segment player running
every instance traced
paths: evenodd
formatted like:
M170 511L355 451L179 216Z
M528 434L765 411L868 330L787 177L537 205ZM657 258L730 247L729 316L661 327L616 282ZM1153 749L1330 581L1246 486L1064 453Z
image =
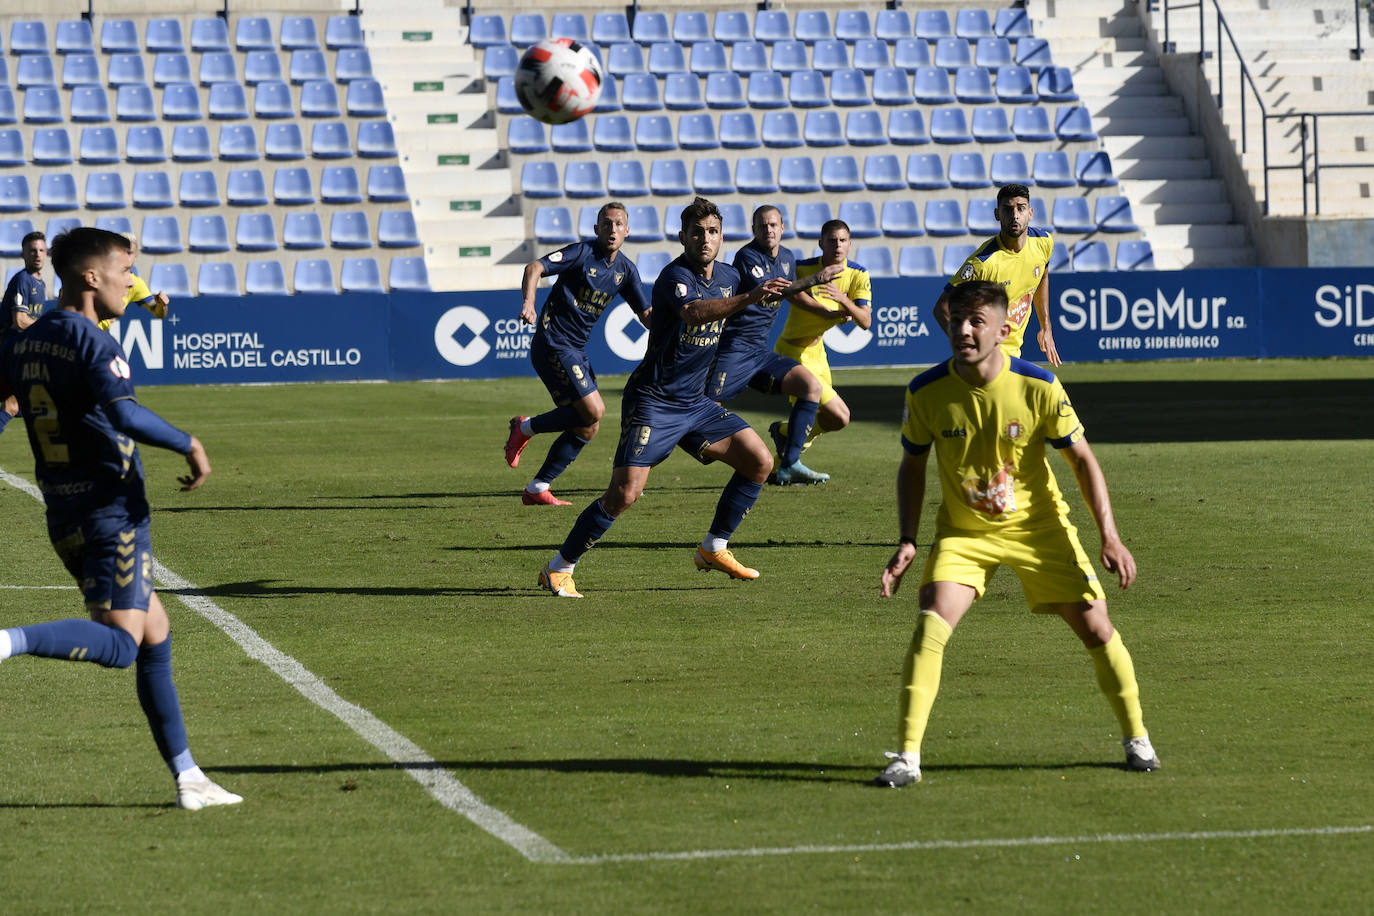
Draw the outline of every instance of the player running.
M520 317L527 325L536 325L535 298L539 279L546 274L559 276L541 312L530 349L531 362L556 404L554 409L533 417L512 417L504 455L509 466L517 468L522 452L533 435L549 432L562 433L551 446L543 464L521 496L524 505L571 505L551 494L550 484L573 462L598 431L605 409L585 347L599 316L619 294L647 326L649 306L635 264L619 252L629 232L626 206L610 201L598 211L595 241L574 243L527 264L522 283L523 302Z
M1117 532L1104 477L1061 382L1052 373L1003 352L1009 329L1007 295L1000 284L970 280L951 292L948 331L954 358L915 377L907 389L901 440L904 450L897 481L900 544L881 575L880 597L893 596L916 556L916 537L925 496L926 464L932 448L937 455L942 497L933 543L920 586L918 623L905 661L901 708L901 750L874 783L896 787L920 781L920 747L939 685L944 649L956 625L981 594L999 565L1009 565L1018 576L1032 612L1060 615L1088 650L1100 685L1120 723L1128 770L1149 771L1160 767L1145 727L1132 659L1108 616L1105 593L1078 537L1044 451L1047 442L1066 458L1101 535L1101 564L1119 577L1122 590L1134 582L1137 564Z

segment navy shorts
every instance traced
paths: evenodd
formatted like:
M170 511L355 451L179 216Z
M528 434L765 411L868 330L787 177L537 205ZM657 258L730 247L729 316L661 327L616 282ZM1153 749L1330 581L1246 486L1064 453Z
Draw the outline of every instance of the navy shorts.
M717 360L708 381L707 396L716 401L722 402L733 400L746 386L765 394L777 394L781 392L782 382L787 373L800 364L795 360L768 350L756 351L750 353L721 355Z
M621 435L614 457L614 467L631 466L652 467L664 460L681 441L686 440L701 448L748 428L748 423L706 396L688 404L666 405L660 402L647 403L638 397L627 396L622 405Z
M584 350L554 348L545 341L542 335L536 335L531 344L530 354L533 367L558 406L566 406L598 390L595 375Z
M79 518L49 518L49 537L65 568L75 577L83 594L88 612L95 614L110 610L148 610L153 588L151 537L148 515L144 514L138 519L125 515Z

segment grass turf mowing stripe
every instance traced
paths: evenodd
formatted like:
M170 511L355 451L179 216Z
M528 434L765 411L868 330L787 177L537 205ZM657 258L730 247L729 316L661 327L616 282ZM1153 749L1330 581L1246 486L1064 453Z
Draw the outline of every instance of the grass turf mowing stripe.
M480 799L461 782L440 767L433 757L368 711L344 699L291 656L284 654L236 617L199 592L197 587L155 560L154 571L157 580L168 588L183 604L225 633L251 658L259 661L317 706L329 712L398 765L444 807L451 809L534 862L554 863L568 860L567 853ZM42 502L42 494L35 485L0 468L0 480Z

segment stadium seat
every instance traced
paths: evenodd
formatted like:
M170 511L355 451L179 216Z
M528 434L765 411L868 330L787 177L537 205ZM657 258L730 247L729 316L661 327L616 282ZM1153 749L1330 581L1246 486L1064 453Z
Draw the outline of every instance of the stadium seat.
M923 223L928 235L941 237L966 235L968 231L964 221L962 209L958 201L950 199L931 199L926 202L923 218Z
M26 123L59 123L64 120L63 109L60 92L55 85L50 86L34 86L24 90L23 119Z
M373 165L369 167L366 183L366 191L367 199L372 202L404 202L410 199L405 183L403 172L399 166Z
M716 134L715 121L707 114L688 114L680 117L678 123L678 146L685 150L703 150L719 148L720 144Z
M703 76L714 73L730 71L725 45L716 41L700 41L690 46L690 71Z
M337 89L334 83L326 80L317 80L306 83L301 87L300 104L300 116L311 118L336 118L342 116L343 112L340 106ZM349 84L348 90L351 94L360 82ZM376 112L370 112L366 115L356 115L350 110L350 116L371 116Z
M1135 232L1140 228L1134 219L1129 200L1123 196L1105 196L1097 198L1094 207L1094 222L1101 231L1114 233Z
M630 205L627 212L630 229L628 241L639 243L660 241L662 235L656 207L651 205ZM592 223L594 227L595 212L598 208L594 205L588 205L587 209L591 211ZM676 239L676 227L673 234Z
M288 84L281 80L260 82L254 89L253 111L255 116L262 119L294 118L296 114L291 90Z
M344 258L340 271L340 290L345 293L365 293L380 294L385 291L382 285L381 272L376 260L372 257Z
M623 12L604 12L594 14L592 23L591 40L602 47L631 40L631 34L628 20Z
M550 161L528 161L522 166L520 180L520 190L522 195L528 198L537 199L557 198L562 196L562 189L556 164Z
M257 135L253 125L225 125L220 128L217 154L220 161L254 161L260 158Z
M957 37L939 38L935 43L933 65L952 73L961 68L972 66L973 62L972 48L967 40Z
M899 250L897 267L898 275L904 277L935 277L940 275L933 247L926 245L904 246Z
M856 158L849 155L833 155L823 157L820 175L822 188L828 192L839 192L860 191L864 189L864 185ZM873 222L876 230L876 216Z
M1016 44L1014 61L1016 65L1025 67L1035 73L1045 68L1054 66L1048 41L1042 38L1029 37L1019 39Z
M207 170L191 170L180 173L178 194L180 206L185 208L216 207L221 205L218 183L214 172Z
M275 260L249 262L245 267L244 290L245 295L289 295L286 283L284 269L280 262Z
M941 68L930 66L921 66L916 68L913 77L913 90L915 101L923 105L944 105L955 101L948 72Z
M181 252L183 248L180 226L176 218L172 216L149 216L144 218L139 234L141 251L148 254L172 254Z
M559 153L582 153L591 152L593 148L589 128L586 119L579 119L568 123L553 125L551 132L551 146L553 151Z
M731 194L735 193L736 189L731 173L729 162L725 158L701 158L695 161L692 174L692 184L696 194L709 196Z
M891 66L888 43L883 40L872 38L859 39L854 45L853 58L853 66L866 73L871 74L880 69Z
M798 41L788 40L775 43L771 49L770 63L773 71L789 76L794 73L812 69L809 53L805 43Z
M803 9L797 11L794 27L794 38L809 44L814 44L834 37L828 13L820 9Z
M1024 142L1041 142L1055 140L1055 133L1050 123L1047 109L1038 105L1015 108L1012 121L1012 129L1015 139Z
M502 77L497 81L496 100L497 111L502 114L522 115L524 111L514 88L514 77Z
M46 53L26 54L18 58L16 63L15 82L16 88L25 89L35 86L55 86L57 81L55 64L51 56Z
M1071 142L1090 141L1098 139L1098 134L1092 129L1091 116L1087 108L1082 106L1065 106L1058 109L1055 119L1055 133L1060 141Z
M1020 184L1031 186L1035 184L1025 154L1019 151L1012 152L996 152L992 154L989 169L989 176L994 186L1000 187L1010 184Z
M578 13L554 13L550 29L550 35L556 37L565 37L584 43L590 43L590 29L585 15Z
M865 75L859 70L852 67L832 72L830 79L830 96L833 103L838 106L863 106L873 104L874 98L870 95ZM900 71L889 71L899 77L901 85L905 85L905 75ZM899 101L888 101L881 104L905 104Z
M510 42L518 47L525 48L549 36L544 16L539 13L517 13L511 16L510 25Z
M914 98L905 70L893 67L884 67L873 72L873 101L880 105L897 106L912 105Z
M789 100L792 106L798 108L825 107L831 104L824 77L816 70L800 70L791 74L789 81Z
M182 298L192 296L187 268L179 263L159 263L153 265L148 277L149 287L155 291L165 292L169 297ZM145 243L141 246L144 251L151 251Z
M331 215L329 233L329 243L331 247L342 249L364 249L373 247L367 215L363 211L349 210L336 211Z
M660 12L648 12L641 10L634 16L631 26L631 40L646 46L671 40L671 31L666 13Z
M324 43L326 48L330 50L363 47L365 43L359 18L351 15L336 15L328 17L326 24Z
M97 85L80 85L71 90L70 120L79 123L104 123L110 121L111 115L108 97L104 87Z
M243 17L238 19L235 31L235 47L239 52L246 53L257 51L274 50L276 46L274 40L270 23L265 17Z
M614 199L647 196L650 192L643 162L637 159L618 159L607 163L606 189L609 196Z
M0 175L0 212L19 212L31 210L32 206L30 187L27 178L22 175Z
M737 109L747 107L743 83L739 75L731 71L723 71L706 75L705 102L709 109Z
M877 39L889 42L894 42L913 36L913 25L911 15L907 10L899 8L885 8L878 11L874 23L874 34Z
M214 253L229 252L231 248L227 225L223 216L217 213L196 215L188 219L187 242L190 251L201 253Z
M48 166L65 165L73 162L72 144L68 131L64 128L48 128L34 131L32 143L32 159L35 164Z
M1052 214L1052 222L1055 233L1085 234L1095 232L1097 227L1091 216L1087 199L1082 197L1060 196L1054 199Z
M921 227L916 203L911 199L885 200L881 209L880 228L883 235L896 238L907 238L921 236L925 234Z
M594 118L593 131L593 145L598 152L627 152L634 149L634 140L628 117L621 115L605 115Z
M865 268L872 278L893 278L898 276L890 248L884 245L874 246L870 245L851 249L851 260Z
M210 84L207 103L207 113L210 118L216 120L237 120L246 119L249 115L246 91L242 85L236 82L223 81Z
M981 153L952 153L949 157L947 166L949 184L955 188L966 189L977 189L991 187L992 183L987 174L986 163Z
M52 217L47 221L44 231L46 236L49 241L72 229L80 227L82 223L78 217Z
M734 45L731 49L730 67L732 71L746 75L760 72L771 71L767 48L763 43L754 41L743 41Z
M1155 268L1151 243L1146 240L1128 240L1119 241L1116 249L1115 264L1117 270L1154 270Z
M719 139L723 147L729 149L753 149L761 146L757 124L752 114L747 112L734 112L721 115Z
M292 285L295 294L336 294L337 290L334 281L332 266L328 260L317 258L304 258L296 260L293 272Z
M926 9L916 11L914 32L916 37L930 41L935 41L942 38L953 37L953 30L948 12L942 9Z
M635 129L635 144L640 151L667 151L677 149L677 144L672 132L671 122L665 115L643 115L637 118Z
M1000 73L1001 68L1012 66L1014 62L1010 42L1003 38L997 37L985 37L977 40L974 50L974 62L975 66L986 68L992 71Z
M125 157L130 163L154 163L165 162L167 158L164 136L160 127L130 127L126 135L126 146Z
M839 69L850 68L849 47L847 43L833 39L827 39L815 43L811 51L811 68L828 75ZM775 46L775 56L777 52L777 46Z
M170 176L165 171L140 171L135 174L132 189L132 203L135 208L152 209L171 208L175 203L172 193Z
M809 201L797 204L795 230L798 237L814 240L819 238L821 226L833 218L829 203L822 201Z
M633 42L622 42L611 45L607 51L604 71L617 77L622 77L630 73L646 71L642 48Z
M231 51L227 22L224 18L217 16L194 19L191 24L190 37L190 45L191 51L204 54L211 53L226 53Z
M1037 82L1037 94L1041 100L1049 102L1075 102L1079 100L1079 96L1074 87L1071 71L1066 67L1046 67L1040 71Z
M931 143L922 112L916 109L894 109L888 114L887 135L890 142L897 145L922 145Z
M143 50L135 24L129 19L104 19L101 25L100 50L107 55L128 54L137 54Z
M752 31L747 14L741 11L722 11L715 12L712 27L712 35L715 40L725 44L732 44L752 40Z
M398 257L392 259L389 270L388 285L393 292L430 292L431 288L425 263L422 257Z
M852 146L869 146L884 145L889 142L880 113L871 109L850 110L846 115L844 129L844 139Z
M836 216L849 225L851 238L874 238L883 235L879 224L876 209L870 200L848 200L841 202Z
M803 146L803 142L800 125L794 112L788 111L769 111L764 115L761 127L761 137L765 147L776 148L787 148Z
M310 150L312 157L322 159L352 158L353 154L347 125L339 121L316 122L312 128Z
M838 113L833 110L812 110L806 114L803 129L803 138L808 146L822 147L844 146L846 141L841 126Z
M725 242L747 241L753 238L748 216L743 205L736 203L719 204L722 218L722 237Z
M692 193L692 187L685 162L680 159L655 159L650 163L649 182L651 193L661 196L684 196Z
M488 81L494 81L502 77L513 76L520 58L520 52L511 44L488 47L483 53L483 78Z
M1025 8L1004 8L998 10L994 26L994 35L1010 39L1018 39L1033 36L1033 28L1031 20Z
M207 129L201 125L179 125L174 128L171 146L172 159L179 162L210 162L214 157Z
M795 194L815 192L822 190L814 162L809 156L790 156L781 158L778 164L778 182L781 192Z
M507 131L507 146L513 154L528 155L548 152L550 148L545 127L542 123L531 117L524 116L510 119Z
M658 77L642 72L626 74L621 80L620 97L624 109L632 111L650 111L663 109L664 104L660 94ZM696 107L702 107L699 103Z
M98 86L103 84L100 67L97 58L90 54L72 54L64 58L62 72L62 86L69 89L79 86Z
M394 133L391 123L387 121L366 121L358 124L356 136L357 155L366 158L395 158L398 154Z
M1016 138L1008 122L1006 110L1000 106L992 105L974 109L971 127L971 132L975 142L987 144L1009 142Z
M893 46L893 65L913 75L919 68L932 66L929 50L929 44L924 40L911 37L904 37L896 40Z
M781 75L772 71L760 71L748 75L747 103L752 107L759 109L787 108L789 104Z
M197 276L196 291L197 296L213 295L234 296L239 295L237 272L233 264L225 262L207 262L200 265Z
M419 246L421 243L413 213L408 210L383 211L378 215L377 226L377 244L385 248L402 248Z
M967 208L966 221L967 228L972 234L982 236L989 236L997 234L1000 230L1000 224L995 215L996 203L994 199L979 197L969 200Z
M664 79L663 92L663 105L672 110L698 110L705 107L701 91L701 81L698 76L685 72L668 74ZM628 102L628 82L636 76L647 77L649 82L657 89L657 79L647 74L632 74L627 80L627 95L626 108L631 107Z
M1085 187L1108 187L1117 185L1118 181L1113 172L1109 154L1105 151L1081 151L1076 155L1074 174L1078 184Z
M949 277L957 273L968 258L977 248L976 244L962 243L945 244L942 254L941 267L943 275Z
M592 161L573 161L566 162L563 181L564 194L573 198L604 197L606 192L599 163Z
M1073 272L1090 272L1107 271L1112 269L1111 254L1105 241L1095 240L1080 240L1073 243L1072 254Z
M311 175L307 169L298 167L283 167L275 170L273 183L272 198L277 205L300 205L313 204L315 200Z
M136 85L146 87L147 78L142 56L138 54L114 54L109 59L107 70L107 82L110 87L118 89L128 85Z
M873 26L867 11L863 10L846 9L836 11L834 34L836 38L851 43L873 38Z
M145 49L149 54L184 53L186 49L180 20L169 18L154 18L146 22L144 42Z
M1072 272L1073 268L1070 260L1068 250L1064 243L1056 241L1053 245L1047 268L1051 273L1057 273Z
M161 116L163 120L173 121L182 120L198 120L202 118L199 91L193 83L172 83L163 88Z
M974 141L969 130L963 109L955 107L938 108L931 112L930 133L931 139L937 143L951 144L970 143Z
M377 80L369 78L356 78L346 84L345 109L348 115L355 118L386 117L387 111L382 86ZM332 87L332 83L324 82L318 83L312 82L306 84L306 88L319 85ZM308 114L305 110L305 97L303 88L302 107L302 114Z
M962 9L956 12L955 29L955 35L971 40L977 40L990 37L994 34L991 15L984 9L976 8L974 9Z
M914 190L939 190L949 187L944 164L939 154L931 153L909 155L906 160L905 177L908 186Z
M323 204L353 204L362 203L363 197L357 170L352 166L330 166L323 169L320 176L320 199Z
M85 19L59 21L56 26L54 44L56 52L63 55L93 55L95 51L93 31L90 21Z
M776 193L780 187L775 179L771 159L759 157L743 157L737 160L735 170L735 183L740 193L753 195Z
M998 99L993 86L991 71L980 66L959 67L955 74L954 91L957 101L964 104L985 104L994 102Z
M905 190L907 186L898 157L892 154L875 154L865 157L863 172L863 183L868 190L875 191Z
M651 287L653 283L665 267L672 261L674 256L668 252L654 251L645 251L640 253L636 259L636 267L642 283L647 287Z
M278 250L278 245L275 222L270 213L242 213L237 218L235 232L235 246L238 250L256 252Z
M0 221L0 256L11 258L19 258L22 253L22 237L35 229L31 220L25 219Z
M1038 101L1039 97L1032 83L1030 71L1023 67L1015 66L1008 66L997 70L996 87L997 100L1003 104L1032 104Z
M53 211L75 210L80 207L75 178L71 173L45 173L40 176L37 195L37 202L39 209Z
M17 129L5 129L0 131L0 166L25 166L28 160L23 134Z
M688 73L686 50L682 45L672 41L654 42L650 45L646 68L648 72L660 76L676 73Z
M167 53L155 54L153 72L153 86L161 88L174 83L189 83L192 79L192 71L189 57L184 53Z
M269 81L280 81L284 78L279 54L274 50L249 52L244 57L243 82L250 87L254 87L261 83Z
M312 250L326 247L321 214L312 210L286 213L283 218L282 243L287 250Z
M760 9L755 14L753 32L754 39L770 45L776 42L790 40L794 37L788 13L784 10L776 9Z
M282 161L306 159L306 154L300 124L293 122L268 124L265 129L264 152L267 159Z

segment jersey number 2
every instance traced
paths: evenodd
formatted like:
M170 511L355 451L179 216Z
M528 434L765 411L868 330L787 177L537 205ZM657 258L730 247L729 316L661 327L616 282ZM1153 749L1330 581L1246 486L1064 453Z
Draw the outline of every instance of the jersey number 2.
M52 465L66 465L69 460L69 448L60 438L61 429L55 402L42 384L36 384L31 387L29 393L29 405L35 415L29 419L34 435L42 450L45 463Z

